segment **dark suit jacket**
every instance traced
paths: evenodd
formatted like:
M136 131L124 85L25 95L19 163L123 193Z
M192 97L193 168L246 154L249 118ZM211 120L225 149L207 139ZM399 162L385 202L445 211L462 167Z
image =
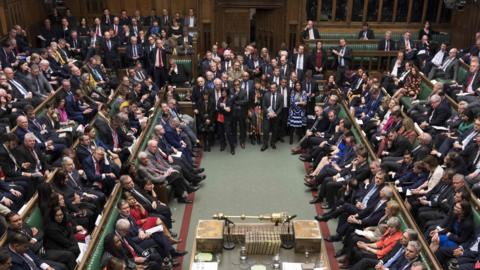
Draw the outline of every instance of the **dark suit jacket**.
M177 71L176 73L173 69L170 73L169 71L169 81L174 84L182 84L186 83L189 79L189 73L188 75L183 66L184 65L177 65Z
M409 268L414 262L419 260L418 256L415 260L409 261L404 257L406 256L402 256L396 261L395 261L389 269L390 270L400 270L409 269Z
M383 38L378 43L377 49L380 51L385 51L386 45L386 40L387 39ZM389 50L392 51L396 50L396 45L395 41L394 41L390 39L388 42L390 43L390 47Z
M80 143L76 149L76 157L79 162L81 162L86 159L92 156L93 152L91 151L89 146L85 146L81 144Z
M316 39L320 39L320 34L318 30L319 29L313 28L313 32L315 40ZM309 39L309 30L307 29L302 32L302 37L305 41L305 39Z
M344 57L343 55L344 63L345 67L349 68L352 60L352 49L350 49L347 45L345 48ZM337 55L335 58L335 65L338 66L340 65L339 61L339 57ZM337 47L336 50L340 53L342 49L341 47Z
M316 60L317 50L316 48L312 50L309 56L309 67L310 69L314 69L316 66ZM328 60L327 57L327 53L325 49L323 48L321 49L322 53L322 66L324 70Z
M247 110L247 103L248 103L246 91L241 89L238 92L238 93L233 90L231 96L231 97L233 101L233 107L232 109L233 117L244 117L246 114Z
M150 51L149 58L149 64L152 69L155 67L155 62L158 56L157 55L157 48L154 48L154 49ZM165 49L161 49L161 56L163 64L163 68L166 68L168 63L167 60L166 55L166 51Z
M105 160L100 161L99 166L100 164L100 173L98 176L96 173L93 157L90 157L85 159L81 161L82 165L83 168L86 174L88 180L90 184L92 184L96 182L102 183L103 181L107 179L108 178L102 179L102 174L111 173L113 173L118 176L120 171L119 168L110 161L108 165L105 162Z
M9 247L8 252L12 260L11 262L12 264L10 270L20 270L31 269L30 267L23 257L17 253L12 251ZM41 270L40 265L45 262L43 262L38 256L34 254L34 252L29 249L26 253L29 257L33 259L34 262L37 267L37 268L33 270Z
M262 105L262 109L264 114L264 119L267 119L268 109L272 104L271 105L272 93L270 92L268 92L264 94ZM277 93L276 94L276 108L275 112L277 116L282 112L283 106L283 97L281 94Z
M432 125L439 126L443 126L447 123L446 122L451 115L451 111L450 107L446 104L441 103L436 109L432 110L429 116L429 124Z
M14 151L10 151L13 157L13 160L10 156L5 148L4 144L0 145L0 166L3 172L7 179L8 181L10 177L18 177L22 176L22 172L21 165L16 159L14 155Z
M303 71L307 71L306 70L308 66L308 59L309 59L308 55L304 53L303 56ZM296 67L297 59L299 55L299 53L298 55L297 53L292 56L292 64L295 69Z
M375 39L375 36L373 30L369 29L366 32L367 39ZM360 30L358 34L358 39L363 39L364 35L364 32L366 31Z
M404 137L400 135L398 135L398 137L393 141L392 145L388 150L389 153L388 156L395 157L402 157L406 150L409 150L411 147L411 145L409 141Z
M383 202L379 205L380 201L376 204L370 204L370 206L360 212L358 217L361 221L362 222L361 226L363 227L376 226L381 218L385 213L385 209L387 202Z
M444 219L440 227L445 228L445 232L450 232L448 239L455 242L460 245L468 241L473 235L474 229L474 225L472 216L465 218L461 220L459 225L460 229L459 230L460 234L456 234L452 231L453 227L453 223L455 222L456 218L456 217L452 210L449 215Z
M28 162L31 164L29 169L24 169L25 172L34 172L37 165L37 161L30 151L26 149L24 145L22 144L16 149L15 154L15 159L16 157L18 163L20 164ZM51 166L47 163L47 159L43 152L38 148L40 147L35 147L35 153L36 153L41 164L40 163L41 166L43 171L48 170L50 170Z
M136 60L134 60L133 57L133 45L129 44L126 48L126 59L129 63L129 64L133 65ZM144 54L143 48L140 44L136 44L135 46L137 50L137 56L140 58L136 59L139 60L143 58Z

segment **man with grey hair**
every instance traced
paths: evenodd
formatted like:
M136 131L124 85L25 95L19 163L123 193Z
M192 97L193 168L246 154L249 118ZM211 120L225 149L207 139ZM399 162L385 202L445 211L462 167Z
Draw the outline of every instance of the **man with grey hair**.
M386 254L382 260L384 268L388 268L390 267L405 254L405 250L407 246L410 241L418 241L418 234L415 230L411 229L407 229L402 235L402 237L393 247L391 251ZM371 259L373 258L363 258L353 265L350 269L353 270L361 270L368 269L382 266L378 262L377 258Z
M448 80L456 80L458 71L459 64L459 60L457 58L458 50L455 48L451 48L448 54L448 57L445 58L442 63L439 67L433 67L430 71L428 75L429 80L440 78Z
M420 126L423 130L428 132L431 134L435 134L435 129L431 126L445 126L449 117L451 116L451 109L447 101L442 99L441 95L435 94L430 97L430 104L432 109L425 115L412 116L416 122L420 122Z
M379 264L374 268L377 270L401 270L408 269L416 262L420 260L421 245L420 242L416 241L409 241L405 249L404 256L401 257L397 260L391 266L387 267L383 264Z

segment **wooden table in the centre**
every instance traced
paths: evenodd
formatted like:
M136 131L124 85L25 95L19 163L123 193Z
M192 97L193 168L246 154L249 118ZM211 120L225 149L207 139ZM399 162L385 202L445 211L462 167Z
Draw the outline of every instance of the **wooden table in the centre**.
M281 262L305 263L306 262L318 264L321 260L323 263L324 270L330 270L332 269L326 249L325 243L322 236L320 246L320 253L316 252L312 252L307 260L304 253L296 253L294 249L285 249L281 248L278 254ZM233 250L220 250L220 252L214 253L213 256L214 261L220 258L220 262L218 265L218 270L226 270L245 269L242 264L242 268L240 268L240 246L238 243ZM270 270L274 255L248 255L247 263L250 265L255 265L257 264L264 265ZM197 250L197 241L199 224L197 226L196 235L192 245L190 263L189 269L192 270L196 254L201 251ZM242 226L257 226L264 223L236 223ZM206 234L218 236L218 228L216 233L214 228L208 228L209 232ZM201 228L199 229L205 231L206 228ZM311 221L303 221L308 222L312 225ZM203 221L199 221L200 224ZM246 269L250 269L250 267L246 268Z

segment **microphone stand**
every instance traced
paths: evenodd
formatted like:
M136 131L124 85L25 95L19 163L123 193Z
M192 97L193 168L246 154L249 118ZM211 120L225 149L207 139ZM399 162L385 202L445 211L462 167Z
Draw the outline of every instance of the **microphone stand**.
M230 220L230 219L226 217L222 217L223 221L224 219L225 225L223 225L227 227L227 234L223 242L223 248L226 250L232 250L235 248L235 244L232 240L231 232L230 228L230 224L234 226L236 224Z

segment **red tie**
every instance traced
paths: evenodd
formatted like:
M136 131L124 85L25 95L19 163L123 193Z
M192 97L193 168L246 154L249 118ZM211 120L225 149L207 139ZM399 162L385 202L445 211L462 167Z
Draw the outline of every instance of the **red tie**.
M133 248L126 240L122 238L122 241L129 251L133 258L134 258L138 257Z
M114 148L118 148L118 138L116 130L113 130L113 146Z
M95 173L96 175L100 175L101 174L100 171L100 165L98 161L95 161Z

